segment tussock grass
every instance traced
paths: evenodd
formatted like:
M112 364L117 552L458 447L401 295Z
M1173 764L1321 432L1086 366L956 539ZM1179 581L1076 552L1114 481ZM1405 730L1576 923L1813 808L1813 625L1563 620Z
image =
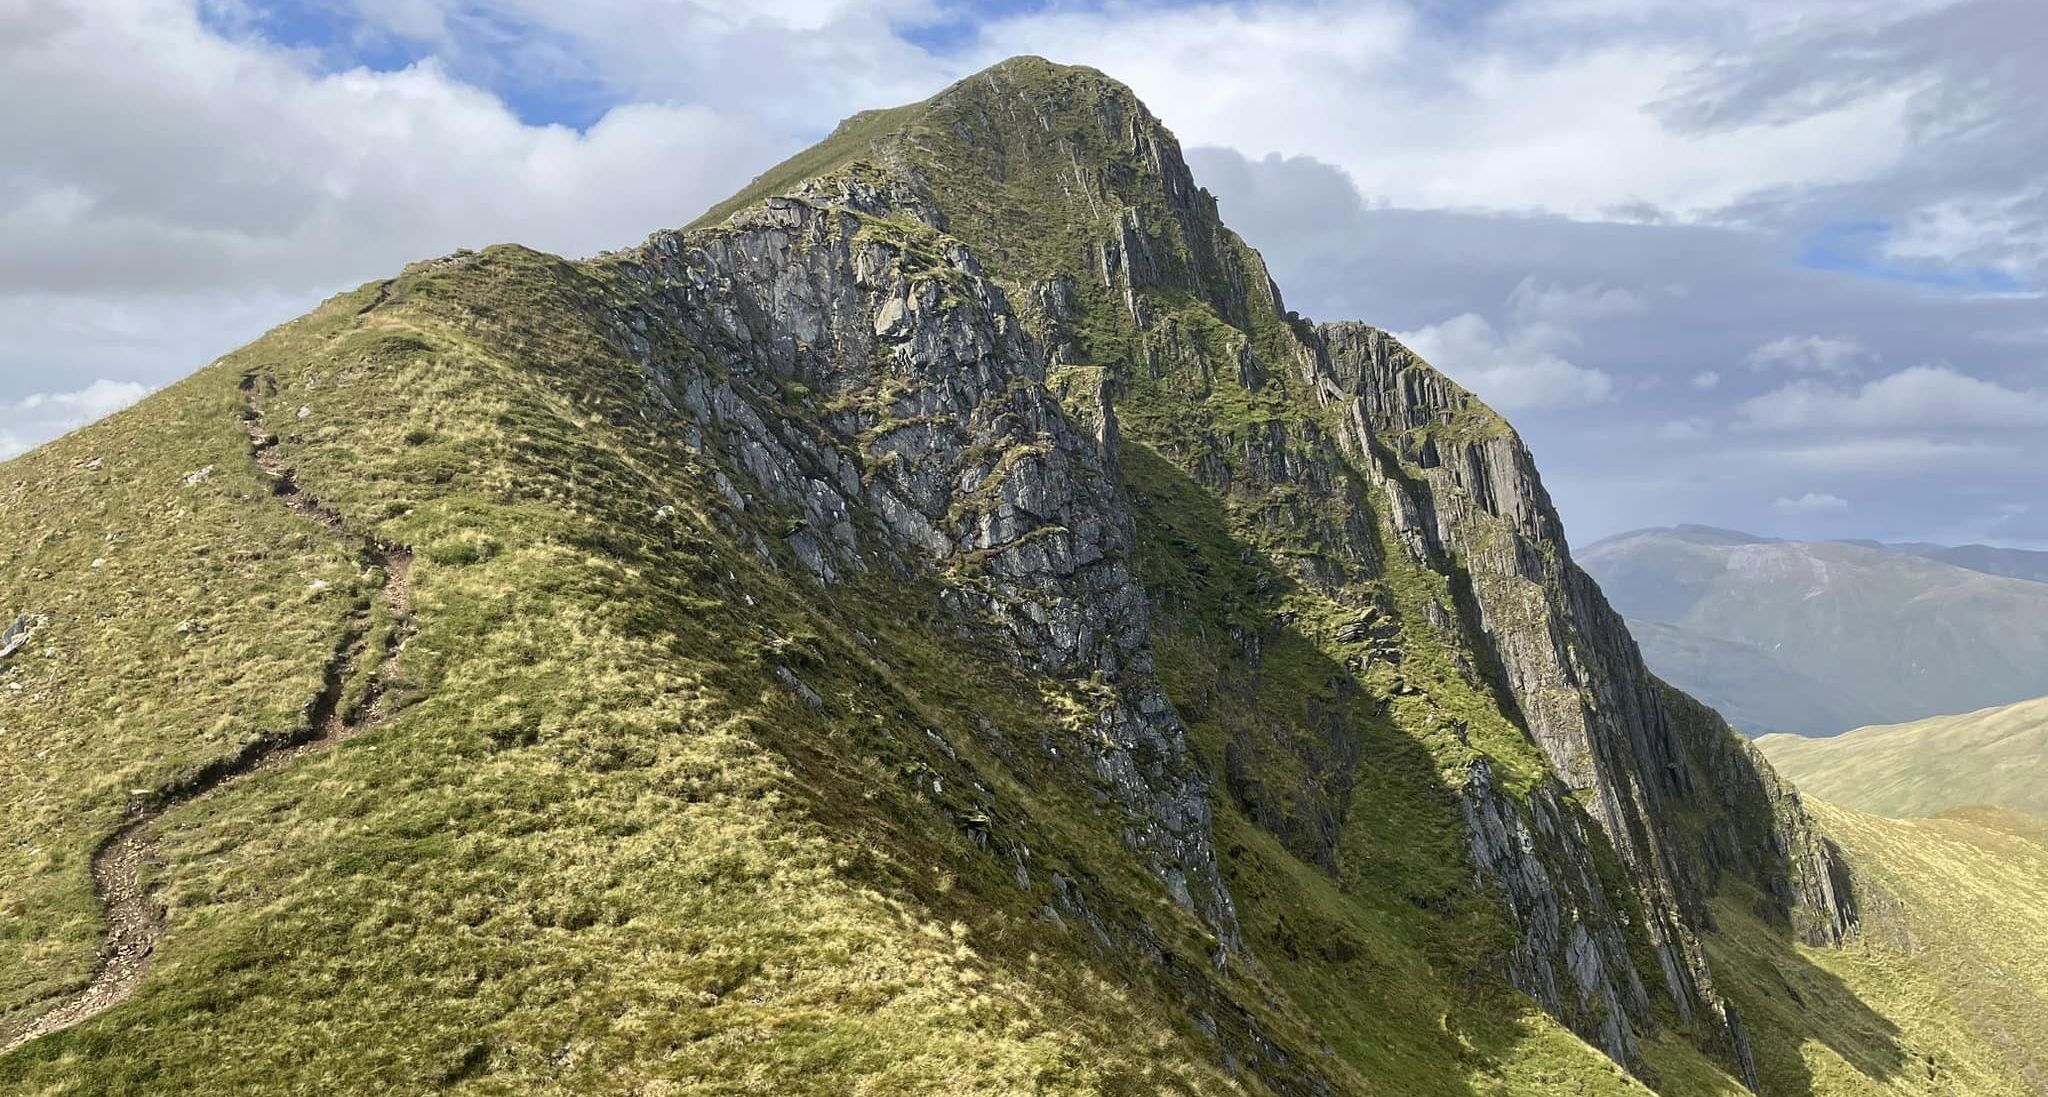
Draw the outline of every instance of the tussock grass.
M1800 946L1750 913L1756 897L1733 885L1716 905L1721 930L1708 940L1715 971L1748 1020L1767 1094L2029 1094L2042 1092L2048 1080L2042 1053L2048 1039L2048 850L2021 835L1961 819L1889 820L1809 799L1822 830L1841 843L1855 868L1864 925L1860 935L1840 950Z
M347 619L377 586L360 559L267 496L247 452L235 387L246 373L276 382L271 423L300 486L378 540L409 546L415 624L398 667L406 706L373 732L165 814L153 882L168 928L148 978L126 1004L0 1059L0 1090L29 1093L1268 1093L1267 1077L1320 1078L1334 1093L1479 1097L1649 1092L1500 980L1508 922L1465 862L1456 783L1483 754L1519 789L1544 776L1543 763L1460 653L1415 623L1449 604L1446 584L1385 550L1381 504L1361 493L1199 480L1208 435L1312 456L1322 423L1286 367L1293 321L1268 303L1225 316L1229 271L1260 286L1264 267L1237 239L1191 240L1160 197L1149 154L1102 127L1134 108L1087 75L1026 59L1001 70L1015 95L989 100L970 82L920 108L858 118L836 139L772 172L735 203L871 158L927 156L951 225L1019 298L1041 277L1071 275L1081 298L1073 390L1106 376L1118 389L1139 538L1132 569L1155 595L1157 666L1210 771L1221 865L1241 912L1247 947L1218 968L1212 930L1172 902L1122 834L1127 819L1081 765L1101 684L1023 673L977 625L940 609L941 577L899 578L881 569L821 588L783 542L793 516L757 504L729 527L714 519L713 471L649 399L646 373L614 347L607 311L632 297L606 260L576 265L512 246L436 261L338 298L134 409L7 466L5 597L51 622L0 674L1 944L25 958L0 970L4 1018L29 1017L87 978L98 931L85 865L134 789L155 787L299 716ZM1752 1023L1807 1024L1847 1063L1891 1035L1847 1004L1861 993L1913 1020L1923 963L1789 953L1734 905L1723 944ZM1209 381L1139 372L1144 340L1084 261L1112 218L1093 187L1127 188L1160 231L1158 311L1176 315L1207 361L1250 346L1274 381L1251 392L1213 360ZM1669 1027L1647 1041L1645 1076L1669 1097L1734 1093L1727 1075ZM1405 621L1398 671L1342 637L1354 613L1311 573ZM1771 979L1795 969L1842 1011L1776 1017ZM960 134L1052 134L1051 143L943 156ZM1765 1047L1781 1075L1812 1067L1796 1036ZM1385 568L1343 555L1350 522L1361 523ZM1973 849L2038 848L2008 827ZM1032 129L988 113L1036 103ZM798 418L811 396L791 386L779 396Z

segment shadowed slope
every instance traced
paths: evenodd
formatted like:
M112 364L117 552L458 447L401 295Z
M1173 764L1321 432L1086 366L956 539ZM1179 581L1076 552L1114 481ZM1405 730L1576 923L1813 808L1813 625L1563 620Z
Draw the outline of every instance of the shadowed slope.
M1807 813L1721 726L1662 694L1566 549L1527 452L1500 419L1372 328L1316 329L1285 310L1257 255L1220 224L1164 127L1114 80L1026 57L904 109L862 117L699 226L579 264L508 246L432 261L328 303L111 423L53 448L110 446L118 423L171 422L242 459L240 378L275 377L264 407L298 486L351 536L298 517L217 460L218 510L185 509L177 475L88 484L120 501L27 555L9 595L39 606L92 592L88 549L160 563L197 531L247 557L236 596L321 595L276 536L242 544L227 531L245 518L355 561L354 603L293 633L300 705L380 579L353 557L359 540L416 547L405 677L420 699L361 740L235 781L156 820L161 863L143 883L168 912L148 977L119 1007L0 1057L0 1084L33 1093L176 1091L1495 1094L1735 1093L1755 1063L1702 951L1713 885L1758 889L1744 947L1839 935L1855 913ZM105 688L26 711L43 752L10 755L9 793L137 780L120 746L166 741L204 767L239 748L167 718L253 690L246 658L217 687ZM46 976L8 988L19 1015L48 1011L91 973L94 897L83 863L54 857L24 869L19 938ZM1851 989L1831 999L1859 1033L1859 1077L1908 1091L1905 1054ZM8 819L8 849L95 842L119 823L112 807ZM162 604L135 592L92 603L104 633L145 632ZM170 432L119 435L142 466L195 468ZM244 651L274 625L261 616L208 619L204 642ZM75 685L40 633L11 673ZM48 491L73 467L39 452L15 467Z

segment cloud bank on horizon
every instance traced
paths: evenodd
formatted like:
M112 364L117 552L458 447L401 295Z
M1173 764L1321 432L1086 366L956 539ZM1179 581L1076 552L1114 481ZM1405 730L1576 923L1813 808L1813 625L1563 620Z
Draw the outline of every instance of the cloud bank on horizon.
M683 222L857 109L911 101L1003 57L1024 52L1097 67L1127 82L1174 128L1231 224L1266 254L1292 306L1317 319L1358 318L1395 331L1438 366L1511 415L1531 441L1573 533L1580 541L1633 527L1691 520L1782 535L2048 544L2048 268L2048 73L2031 56L2048 23L2037 0L1420 0L1204 3L783 0L740 7L697 0L297 0L32 0L0 7L0 144L0 325L0 457L22 450L173 379L329 294L423 257L506 240L583 255Z

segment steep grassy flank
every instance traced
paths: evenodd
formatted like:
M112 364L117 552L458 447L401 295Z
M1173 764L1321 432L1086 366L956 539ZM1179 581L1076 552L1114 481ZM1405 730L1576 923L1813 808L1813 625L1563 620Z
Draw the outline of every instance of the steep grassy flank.
M20 1026L52 998L86 984L100 935L89 872L92 854L129 809L260 738L300 725L349 618L375 589L355 545L289 513L249 456L236 369L224 365L201 373L108 420L10 462L0 484L0 616L41 621L24 645L0 665L0 956L0 1034ZM333 321L314 318L281 330L277 340L294 347L321 339ZM329 308L343 316L362 302L347 296Z
M377 732L167 815L157 876L169 929L147 981L123 1007L0 1059L0 1089L44 1093L239 1092L847 1092L859 1084L907 1092L1141 1092L1224 1088L1217 1058L1145 977L1105 979L1071 935L1039 915L1054 869L1124 887L1145 876L1085 802L1042 810L1064 829L1026 837L1047 854L1030 894L931 805L936 787L972 787L933 740L971 743L977 713L1031 742L1068 734L1036 683L920 627L930 596L886 588L821 593L695 520L703 470L624 402L639 380L587 326L604 282L546 256L497 248L337 300L130 413L15 466L34 490L56 490L88 451L178 473L95 483L123 507L82 496L80 531L31 558L44 569L78 556L65 587L14 586L54 618L8 678L33 684L9 698L6 849L37 856L8 872L9 930L48 956L10 991L20 1012L87 976L96 928L81 868L117 816L120 796L233 744L233 733L293 720L326 656L329 600L346 609L353 573L326 563L302 521L257 489L233 394L244 371L276 378L278 407L309 410L278 425L302 484L361 527L420 551L412 576L419 629L404 658L420 700ZM86 599L90 580L149 562L197 568L219 594L169 593L242 660L163 699L119 682L118 657L177 670L179 662L113 645L156 624L174 636L163 576L88 604L103 653L57 614ZM226 548L187 552L182 530L247 536L226 579L205 574ZM177 476L210 460L218 499L188 504ZM37 726L28 700L99 687L100 710L72 699ZM208 445L188 458L184 434L129 435L128 425L168 419ZM823 713L776 680L774 666L792 667L821 698ZM60 794L112 801L106 809L45 803ZM1024 787L984 757L986 779ZM235 509L202 524L199 506Z
M1748 1019L1766 1095L1901 1094L2025 1095L2048 1092L2048 847L2022 836L1960 818L1896 821L1809 800L1825 830L1842 844L1855 867L1864 920L1863 933L1842 949L1812 949L1793 943L1751 913L1757 897L1739 884L1725 888L1717 907L1721 930L1708 939L1717 974Z
M1930 816L1964 805L1987 804L2037 814L2048 814L2048 698L1952 716L1937 717L1905 724L1866 727L1826 740L1773 734L1756 742L1777 769L1813 795L1846 806L1890 817Z

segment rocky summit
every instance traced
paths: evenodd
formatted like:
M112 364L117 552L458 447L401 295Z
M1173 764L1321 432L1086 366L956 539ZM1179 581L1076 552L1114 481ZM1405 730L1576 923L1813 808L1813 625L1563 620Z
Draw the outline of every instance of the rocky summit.
M1125 87L1097 72L1018 57L906 107L862 114L687 227L581 262L506 246L431 260L332 300L127 411L9 463L0 503L8 641L1 701L0 1090L25 1093L1254 1093L1312 1095L2041 1093L2048 964L2022 946L1991 970L1932 959L1969 955L1980 927L1923 895L1928 864L1971 878L2032 855L2024 829L1925 832L1807 802L1713 711L1660 683L1568 545L1529 452L1507 422L1380 329L1300 318L1190 174L1173 136ZM2048 916L2027 888L1994 888L2004 937L2044 939Z

